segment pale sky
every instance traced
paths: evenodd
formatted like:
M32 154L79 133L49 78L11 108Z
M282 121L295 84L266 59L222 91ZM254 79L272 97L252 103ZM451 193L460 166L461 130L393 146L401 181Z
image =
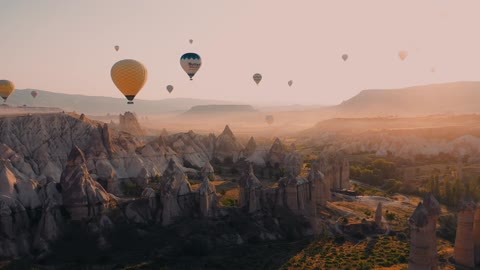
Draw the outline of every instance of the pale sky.
M254 104L335 104L351 97L363 89L400 87L423 84L467 80L480 80L480 0L238 0L32 0L0 0L0 79L8 79L14 82L18 89L33 88L66 93L123 97L111 81L110 68L118 60L132 58L144 63L149 72L149 80L136 99L161 99L175 97L186 97L228 100ZM179 58L185 52L195 52L202 56L203 64L191 83L180 66ZM263 74L263 80L257 88L251 76L257 72ZM403 63L398 57L399 50L408 50L409 56ZM165 89L167 83L176 87L171 95ZM343 53L350 54L347 63L340 58ZM114 49L115 44L121 46L118 54ZM288 88L287 81L294 80L293 86ZM192 46L188 41L191 37L194 41ZM437 72L429 72L433 66Z

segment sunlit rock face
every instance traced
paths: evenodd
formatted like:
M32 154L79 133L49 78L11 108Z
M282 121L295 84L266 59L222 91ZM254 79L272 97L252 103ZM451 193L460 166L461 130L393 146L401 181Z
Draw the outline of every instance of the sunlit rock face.
M199 203L198 204L201 215L205 217L212 216L217 205L217 201L216 190L214 185L206 176L197 190Z
M84 154L78 147L74 147L69 155L66 167L62 174L60 182L62 189L62 197L65 208L69 211L70 215L73 220L80 220L97 216L102 214L107 209L115 206L115 201L111 195L97 182L92 178L87 169Z
M472 201L468 199L464 199L460 204L459 210L457 216L457 227L455 240L454 255L455 262L459 265L470 268L474 268L475 264L474 224L474 218L476 209L476 205Z
M146 135L144 131L141 127L139 123L135 114L131 112L126 112L122 115L121 113L119 116L119 126L120 130L131 134L135 136L141 136Z
M427 194L422 203L419 204L412 215L409 219L409 223L411 230L411 240L409 260L409 269L432 269L438 269L438 261L436 231L436 223L441 210L438 201L434 198L432 194Z

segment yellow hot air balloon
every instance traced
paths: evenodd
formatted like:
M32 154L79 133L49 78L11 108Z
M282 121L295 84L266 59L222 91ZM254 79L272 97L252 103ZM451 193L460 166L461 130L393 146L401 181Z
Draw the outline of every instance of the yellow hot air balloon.
M133 104L133 100L138 93L143 87L146 82L148 75L147 70L143 64L135 60L130 59L126 59L118 62L113 65L111 70L111 74L112 80L116 86L125 96L129 100L128 104Z
M7 80L0 80L0 95L4 100L5 103L7 99L15 90L15 86L11 81Z
M398 55L399 57L402 61L406 59L408 55L408 52L403 50L404 51L399 51Z

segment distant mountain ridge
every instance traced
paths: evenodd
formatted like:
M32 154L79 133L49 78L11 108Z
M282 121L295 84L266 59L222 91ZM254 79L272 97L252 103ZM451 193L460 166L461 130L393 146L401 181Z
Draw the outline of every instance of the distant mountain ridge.
M100 96L91 96L61 93L57 93L49 91L33 89L18 89L8 99L8 104L13 105L22 105L44 107L58 107L68 111L74 111L89 114L95 114L118 113L130 110L134 110L137 113L150 114L176 112L184 112L197 105L219 104L223 105L232 104L232 102L219 100L197 99L189 98L173 98L158 100L148 100L134 99L135 105L126 105L126 99ZM35 99L30 95L33 90L37 91L38 95Z
M212 105L200 105L194 106L184 114L208 113L221 113L240 112L256 112L256 111L252 106L248 105L239 105L235 104L229 105L221 105L216 104Z
M454 82L447 83L417 86L399 89L381 90L364 90L355 96L347 100L336 106L329 108L342 117L347 116L358 116L399 115L406 116L453 113L459 114L480 112L480 82Z

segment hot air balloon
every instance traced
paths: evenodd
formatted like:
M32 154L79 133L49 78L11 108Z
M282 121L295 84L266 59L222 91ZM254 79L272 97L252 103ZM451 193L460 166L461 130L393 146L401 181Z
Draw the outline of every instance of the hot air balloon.
M271 125L274 121L274 119L272 115L267 115L265 119L268 124Z
M11 81L7 80L0 80L0 98L1 96L4 100L5 103L7 99L15 90L15 86Z
M113 65L111 69L111 74L112 80L116 86L128 100L127 104L133 104L133 100L138 93L143 87L146 82L148 75L147 70L143 64L135 60L130 59L126 59L118 62Z
M193 77L199 69L200 68L202 63L201 58L198 54L194 53L187 53L183 55L182 55L180 59L180 63L183 70L187 73L190 78L190 80L193 80Z
M168 85L166 88L169 93L171 93L173 91L174 87L172 85Z
M116 48L114 49L118 52L120 47L117 45L113 47Z
M256 73L253 75L253 79L257 85L259 84L262 79L262 75L258 73Z
M190 39L189 42L191 44L193 44L193 39Z
M430 72L435 73L436 71L436 70L433 66L430 70Z
M349 57L348 54L344 54L343 53L342 58L345 62L348 58Z
M289 80L288 83L289 86L291 87L293 83L293 80Z
M38 95L37 91L33 90L32 92L31 90L31 96L34 98L36 98L37 94Z
M406 51L400 51L398 54L399 57L402 61L406 59L408 55L408 52Z

